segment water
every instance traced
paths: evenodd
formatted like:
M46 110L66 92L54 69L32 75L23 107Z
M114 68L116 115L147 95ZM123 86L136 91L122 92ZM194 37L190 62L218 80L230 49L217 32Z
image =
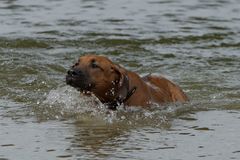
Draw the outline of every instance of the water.
M0 132L0 159L118 159L167 159L172 160L211 159L239 159L240 153L240 82L240 2L236 0L227 1L223 0L208 1L204 0L171 0L167 1L147 0L143 1L133 0L116 1L112 0L41 0L37 1L27 0L1 0L0 5ZM89 52L105 55L114 61L141 75L145 75L149 73L162 74L180 85L191 99L189 104L173 104L165 105L162 109L156 108L145 110L134 107L130 107L127 111L120 108L118 112L109 111L93 98L80 97L78 92L65 84L65 75L67 70L79 56Z

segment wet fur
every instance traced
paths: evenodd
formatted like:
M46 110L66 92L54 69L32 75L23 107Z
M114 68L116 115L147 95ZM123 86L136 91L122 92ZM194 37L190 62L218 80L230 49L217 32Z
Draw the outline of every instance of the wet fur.
M148 75L140 78L140 76L134 72L129 71L117 64L115 64L107 58L103 56L91 55L85 55L80 58L76 64L72 66L72 71L68 71L68 75L66 77L66 83L74 87L80 87L81 92L86 90L92 93L103 103L110 103L116 101L116 99L122 98L123 99L127 97L128 93L132 88L137 88L131 96L127 99L123 101L124 105L129 106L138 106L147 107L154 103L160 104L172 102L184 102L188 101L188 98L181 88L172 82L165 78L161 76Z

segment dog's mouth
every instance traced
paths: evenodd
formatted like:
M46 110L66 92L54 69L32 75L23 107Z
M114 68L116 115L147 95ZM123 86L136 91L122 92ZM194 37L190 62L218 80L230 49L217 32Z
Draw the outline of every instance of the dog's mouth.
M71 86L75 88L81 92L87 94L89 94L94 87L94 84L92 83L90 83L90 81L85 75L81 74L77 74L73 73L70 71L68 71L68 74L66 76L66 84Z

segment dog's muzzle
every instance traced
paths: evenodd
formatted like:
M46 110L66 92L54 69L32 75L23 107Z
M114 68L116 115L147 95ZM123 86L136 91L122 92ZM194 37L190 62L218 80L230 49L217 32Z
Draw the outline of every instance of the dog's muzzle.
M88 76L80 70L78 69L72 68L74 69L71 69L67 71L66 82L67 84L82 91L90 91L93 86L90 82Z

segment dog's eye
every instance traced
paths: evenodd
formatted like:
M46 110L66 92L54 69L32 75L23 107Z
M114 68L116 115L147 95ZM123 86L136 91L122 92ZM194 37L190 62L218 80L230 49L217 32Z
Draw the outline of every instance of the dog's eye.
M91 66L93 68L99 68L99 67L96 61L92 61Z

